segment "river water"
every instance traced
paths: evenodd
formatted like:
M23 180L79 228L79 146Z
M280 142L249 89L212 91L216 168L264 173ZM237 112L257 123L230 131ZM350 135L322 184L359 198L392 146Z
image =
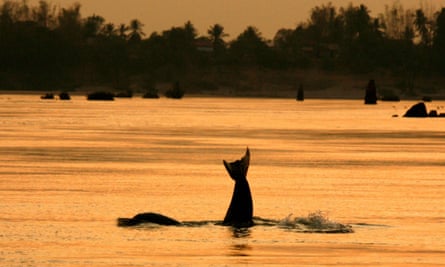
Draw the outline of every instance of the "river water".
M307 100L301 103L290 99L185 98L181 100L118 99L113 102L89 102L82 96L75 96L71 101L41 100L35 95L0 95L0 266L316 266L445 266L445 118L407 119L400 116L415 102L381 103L375 106L366 106L359 100ZM252 150L248 178L253 196L255 216L278 221L275 225L262 225L240 230L214 225L213 221L222 220L229 204L234 184L225 171L222 160L232 161L242 157L247 146ZM117 227L117 217L131 217L138 212L160 212L181 221L204 222L198 225L174 227L148 225L137 227ZM306 232L290 224L294 218L307 218L316 213L329 221L350 225L354 233L334 234ZM445 102L428 103L429 108L443 108Z

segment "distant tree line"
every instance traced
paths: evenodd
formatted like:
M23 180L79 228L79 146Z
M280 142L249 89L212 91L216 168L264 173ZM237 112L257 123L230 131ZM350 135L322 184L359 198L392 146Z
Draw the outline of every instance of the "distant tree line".
M317 68L327 71L341 70L357 73L366 73L378 70L387 71L403 77L407 88L411 88L416 76L423 75L445 75L445 8L436 13L426 9L406 10L398 1L386 7L385 12L377 17L371 17L369 9L364 5L354 5L338 8L330 3L312 8L308 22L301 23L294 29L279 29L272 41L265 40L257 28L250 26L232 41L226 41L228 35L221 24L211 25L205 36L198 36L197 31L190 21L179 27L173 27L160 33L155 32L148 36L144 32L142 23L135 18L128 24L114 25L98 15L82 17L80 4L59 8L49 2L42 0L35 6L29 6L26 1L5 0L0 6L0 89L46 90L52 88L69 90L83 84L106 84L119 89L126 89L136 77L142 87L147 88L160 81L175 81L199 69L263 68L275 70Z

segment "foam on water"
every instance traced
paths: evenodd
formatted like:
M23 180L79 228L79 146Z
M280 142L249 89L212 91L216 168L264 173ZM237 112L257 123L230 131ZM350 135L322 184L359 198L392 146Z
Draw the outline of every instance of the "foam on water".
M293 217L293 214L288 215L287 217L279 221L278 226L286 229L290 229L295 230L300 232L315 233L352 233L353 231L352 227L349 225L336 222L329 220L325 212L319 211L309 213L307 217Z

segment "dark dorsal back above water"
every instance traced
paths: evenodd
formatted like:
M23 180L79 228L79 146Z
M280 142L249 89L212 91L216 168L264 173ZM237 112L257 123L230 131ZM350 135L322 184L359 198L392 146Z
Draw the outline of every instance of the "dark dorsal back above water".
M136 215L132 218L119 218L118 221L118 226L133 226L138 225L142 223L152 223L162 225L180 225L182 224L174 219L168 217L161 214L149 212L147 213L141 213Z
M253 207L252 198L249 185L247 179L247 173L249 165L250 159L250 152L248 148L243 158L239 160L230 163L223 161L224 165L226 168L231 178L235 181L235 185L230 205L228 209L225 217L223 223L225 225L231 225L237 227L249 227L253 225L252 216L253 218Z

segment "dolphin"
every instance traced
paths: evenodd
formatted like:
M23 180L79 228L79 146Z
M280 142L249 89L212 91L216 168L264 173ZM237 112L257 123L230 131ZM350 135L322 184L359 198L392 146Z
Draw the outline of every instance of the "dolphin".
M136 215L132 218L118 218L118 226L135 226L144 223L152 223L162 225L181 225L181 223L180 222L176 220L161 214L149 212L147 213L141 213Z
M247 173L249 165L250 159L250 152L248 147L244 156L242 159L229 163L223 159L223 163L231 178L235 181L235 185L231 201L223 222L223 225L226 225L238 227L249 227L253 226L253 205L251 193L248 181L247 180Z
M235 227L239 228L250 227L254 225L252 218L253 216L253 209L252 198L249 185L246 177L250 159L250 152L248 147L244 156L239 160L229 163L223 159L223 163L231 178L235 181L235 185L230 205L227 211L222 225ZM141 213L136 215L132 218L118 218L118 226L135 226L144 223L152 223L160 225L182 225L184 224L174 219L158 213L147 212L149 213Z

